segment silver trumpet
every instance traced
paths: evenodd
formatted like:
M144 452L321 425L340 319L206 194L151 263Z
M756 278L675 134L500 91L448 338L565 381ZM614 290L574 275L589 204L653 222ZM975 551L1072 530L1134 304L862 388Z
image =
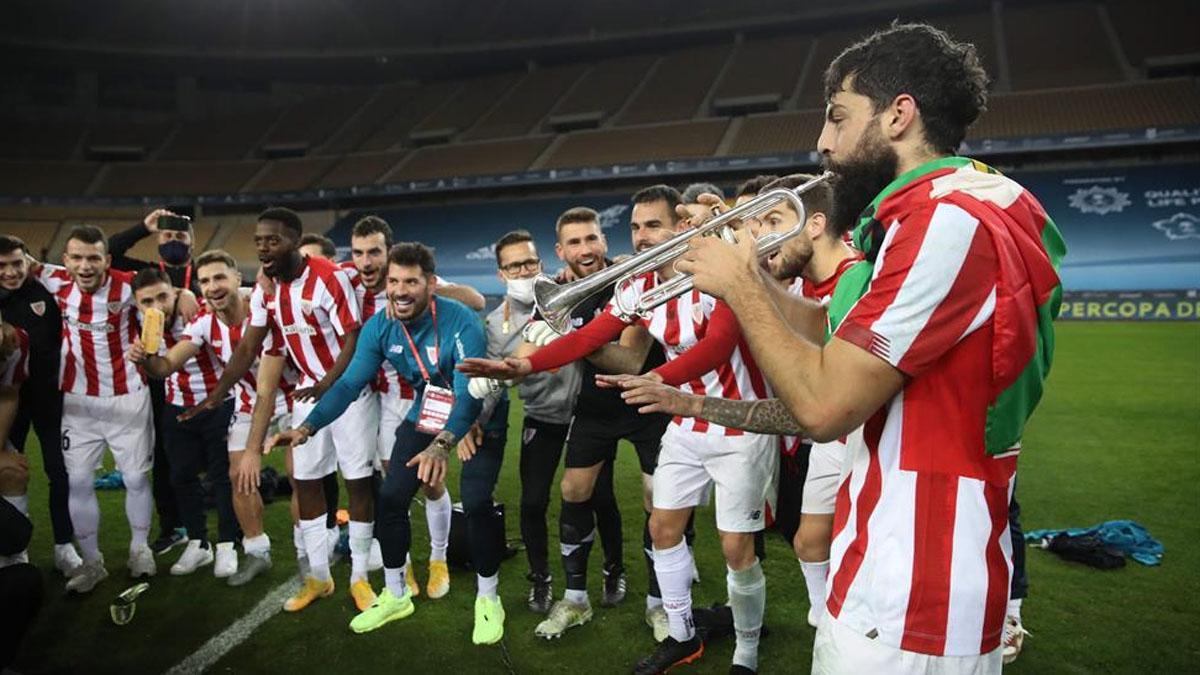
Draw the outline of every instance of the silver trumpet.
M577 281L559 285L543 274L534 283L535 304L544 321L562 335L569 331L571 314L580 303L610 285L614 285L613 302L619 316L626 320L647 315L657 307L693 289L693 279L691 274L679 274L641 294L631 306L626 306L621 291L639 276L676 263L689 247L689 241L695 237L711 235L720 236L727 241L734 242L733 223L758 217L784 204L789 205L799 216L797 225L788 231L767 233L757 238L756 247L758 257L771 255L780 249L785 242L801 233L807 219L807 212L800 195L832 177L832 173L826 172L794 189L779 188L760 194L756 198L674 236L627 259Z

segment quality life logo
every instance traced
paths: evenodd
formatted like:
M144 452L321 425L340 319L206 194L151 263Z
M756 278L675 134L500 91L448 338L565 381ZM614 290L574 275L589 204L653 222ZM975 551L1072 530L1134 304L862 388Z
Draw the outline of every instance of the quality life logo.
M1086 188L1079 188L1068 197L1069 206L1085 214L1106 215L1112 213L1120 213L1132 204L1129 193L1122 191L1115 187L1103 187L1099 185L1093 185Z
M1192 238L1200 239L1200 218L1189 213L1179 212L1167 218L1153 221L1152 226L1162 232L1170 240L1174 241Z

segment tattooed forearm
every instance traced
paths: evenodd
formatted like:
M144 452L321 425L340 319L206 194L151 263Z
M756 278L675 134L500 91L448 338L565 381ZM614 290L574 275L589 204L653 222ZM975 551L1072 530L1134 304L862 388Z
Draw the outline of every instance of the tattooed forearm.
M703 403L701 417L713 423L757 433L789 435L803 435L804 431L781 400L775 399L748 401L706 397Z

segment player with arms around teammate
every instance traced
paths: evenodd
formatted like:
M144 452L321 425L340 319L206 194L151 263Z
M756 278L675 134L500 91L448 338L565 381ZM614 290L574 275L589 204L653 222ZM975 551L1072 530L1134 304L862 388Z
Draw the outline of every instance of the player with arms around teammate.
M478 417L483 405L468 393L468 379L454 368L466 358L483 356L487 344L477 316L461 303L433 296L435 266L432 252L420 243L398 243L389 253L387 277L388 298L395 321L379 311L369 320L349 368L298 427L274 437L270 443L297 446L334 421L374 378L385 359L416 389L420 403L413 406L397 433L387 476L381 490L377 525L384 558L386 587L373 604L351 622L351 630L362 634L409 615L415 610L405 582L405 564L412 534L407 510L421 483L439 484L444 481L449 455ZM500 551L494 546L497 522L491 517L492 497L503 456L508 406L500 405L484 426L482 443L464 443L458 452L464 463L460 479L460 490L467 520L471 563L478 576L473 641L477 644L494 644L503 636L504 610L497 594Z
M748 411L751 424L791 415L807 435L826 442L864 424L864 443L852 451L850 475L840 485L834 526L826 619L818 626L813 673L938 672L999 673L1011 561L1007 508L1023 427L1041 396L1053 349L1053 325L1062 294L1055 267L1064 250L1059 233L1036 199L1015 182L971 160L952 155L986 102L986 77L974 49L927 25L910 23L882 30L843 51L826 70L827 118L817 147L838 177L835 217L857 219L854 240L873 269L870 283L823 347L800 336L786 321L760 275L751 243L695 242L678 267L694 274L697 287L724 296L739 318L751 350L783 403Z
M65 266L41 265L30 270L57 299L64 315L60 384L64 394L62 445L69 480L71 517L84 561L81 571L67 582L67 590L87 593L108 576L98 542L100 511L92 480L106 446L111 451L126 488L125 509L131 532L129 570L131 577L154 576L157 567L147 542L153 508L149 477L153 459L153 428L149 395L144 376L124 356L136 337L138 329L131 274L112 270L103 231L91 226L78 226L69 233L63 256Z

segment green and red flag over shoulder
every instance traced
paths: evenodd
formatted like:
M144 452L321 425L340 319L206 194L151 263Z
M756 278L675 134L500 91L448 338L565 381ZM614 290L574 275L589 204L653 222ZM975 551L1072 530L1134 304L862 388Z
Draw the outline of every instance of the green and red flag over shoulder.
M952 203L975 217L986 229L994 245L997 260L992 357L992 402L988 411L985 437L987 453L998 456L1018 449L1025 424L1040 400L1054 351L1053 321L1060 310L1062 290L1057 270L1066 249L1059 230L1035 198L1020 185L984 164L964 157L948 157L926 163L896 178L867 206L853 234L854 245L865 254L866 265L874 265L890 227L912 209L912 200ZM840 306L850 305L867 291L868 283L840 286L834 300Z

